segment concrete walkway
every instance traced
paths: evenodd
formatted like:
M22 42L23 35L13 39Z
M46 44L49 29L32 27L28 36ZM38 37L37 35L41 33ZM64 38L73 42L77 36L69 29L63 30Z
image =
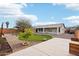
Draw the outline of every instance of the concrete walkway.
M10 56L71 56L71 54L69 54L69 44L70 40L69 39L57 38L53 38L53 39L46 41L36 45L30 47L19 51L9 55Z

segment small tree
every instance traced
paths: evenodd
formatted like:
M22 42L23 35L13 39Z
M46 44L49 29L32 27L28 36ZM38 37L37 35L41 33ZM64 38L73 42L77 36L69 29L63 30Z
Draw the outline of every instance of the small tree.
M19 32L25 32L23 31L27 28L30 28L31 26L30 20L29 20L25 18L20 18L20 19L16 21L16 28L17 28Z
M28 42L29 38L32 34L32 29L30 28L27 29L26 28L24 32L20 32L18 36L19 40L20 40L24 41L23 45L28 45Z
M29 36L32 35L33 31L32 32L32 28L28 28L26 29L25 30L25 34L26 32Z

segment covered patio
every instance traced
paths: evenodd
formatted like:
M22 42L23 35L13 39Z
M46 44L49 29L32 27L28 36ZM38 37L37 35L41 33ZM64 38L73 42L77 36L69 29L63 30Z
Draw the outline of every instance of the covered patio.
M50 24L46 25L38 25L33 28L35 28L35 32L38 33L48 33L57 34L61 34L65 33L65 28L64 24Z
M60 28L59 28L53 27L55 28L36 28L36 32L39 33L59 33L60 32Z

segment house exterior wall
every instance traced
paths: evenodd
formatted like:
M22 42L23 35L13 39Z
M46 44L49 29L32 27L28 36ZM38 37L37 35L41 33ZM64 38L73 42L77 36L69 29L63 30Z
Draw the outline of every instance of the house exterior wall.
M36 33L49 33L60 34L65 33L65 28L63 24L57 24L59 25L55 24L57 25L48 25L44 26L46 25L42 26L37 26L36 29Z
M57 28L46 28L44 29L45 31L43 32L51 32L56 33L57 32Z
M65 28L62 26L61 25L60 32L61 33L65 33Z

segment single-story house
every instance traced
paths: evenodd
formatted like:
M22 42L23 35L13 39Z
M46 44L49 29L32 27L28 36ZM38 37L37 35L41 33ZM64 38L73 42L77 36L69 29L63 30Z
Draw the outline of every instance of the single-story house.
M57 34L61 34L65 33L65 26L62 22L61 24L55 24L43 25L38 25L33 28L35 28L35 32L38 33L48 33Z

